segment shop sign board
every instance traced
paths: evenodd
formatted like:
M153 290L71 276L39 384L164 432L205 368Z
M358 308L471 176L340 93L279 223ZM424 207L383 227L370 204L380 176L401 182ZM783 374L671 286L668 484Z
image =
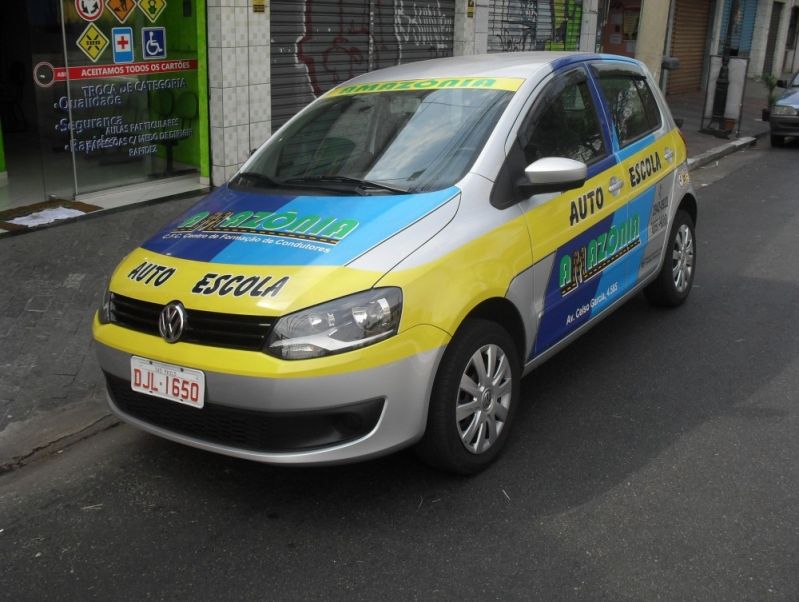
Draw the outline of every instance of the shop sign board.
M96 62L106 48L109 44L109 40L103 33L94 23L90 23L83 32L77 41L77 45L91 61Z

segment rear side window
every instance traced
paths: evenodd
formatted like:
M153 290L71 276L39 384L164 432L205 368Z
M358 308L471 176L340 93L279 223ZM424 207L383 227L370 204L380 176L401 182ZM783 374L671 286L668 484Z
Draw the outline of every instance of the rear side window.
M566 157L589 164L607 155L597 114L588 87L585 75L581 70L568 74L552 83L547 89L542 100L536 105L519 132L527 164L545 157Z
M599 72L599 79L600 87L605 98L613 120L620 146L626 146L660 127L662 122L660 112L652 91L643 76L621 72Z

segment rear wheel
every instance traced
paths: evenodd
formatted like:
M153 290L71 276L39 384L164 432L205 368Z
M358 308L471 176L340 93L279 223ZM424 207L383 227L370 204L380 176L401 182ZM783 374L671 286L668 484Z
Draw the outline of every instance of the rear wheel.
M656 305L674 307L681 305L689 295L694 278L696 258L696 248L694 224L689 214L683 210L678 210L671 229L665 257L660 272L655 280L643 290L649 301Z
M473 474L485 468L498 457L507 439L518 405L520 373L519 360L513 340L501 326L489 321L476 319L465 322L449 345L441 361L432 392L425 435L416 448L417 454L427 463L437 468L460 474Z

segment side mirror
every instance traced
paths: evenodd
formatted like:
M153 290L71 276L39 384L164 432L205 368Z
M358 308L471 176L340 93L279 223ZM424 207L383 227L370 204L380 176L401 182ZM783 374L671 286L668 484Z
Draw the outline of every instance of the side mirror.
M776 87L784 88L788 88L788 84L786 80L780 79L778 81L777 79Z
M525 170L517 185L530 195L553 192L561 192L581 187L587 178L587 168L584 163L563 157L547 157L538 160L528 166Z
M664 70L674 70L679 69L680 65L680 60L676 57L668 56L663 58L661 64L661 68Z

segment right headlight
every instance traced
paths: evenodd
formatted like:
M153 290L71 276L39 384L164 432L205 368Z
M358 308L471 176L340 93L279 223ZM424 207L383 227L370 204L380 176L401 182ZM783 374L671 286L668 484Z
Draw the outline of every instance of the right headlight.
M400 288L386 287L358 293L293 313L280 318L273 327L264 347L266 353L282 359L307 359L340 353L374 344L396 334L399 326L402 306L402 294Z
M796 116L799 112L798 110L790 106L784 105L775 105L772 109L772 113L776 116Z

